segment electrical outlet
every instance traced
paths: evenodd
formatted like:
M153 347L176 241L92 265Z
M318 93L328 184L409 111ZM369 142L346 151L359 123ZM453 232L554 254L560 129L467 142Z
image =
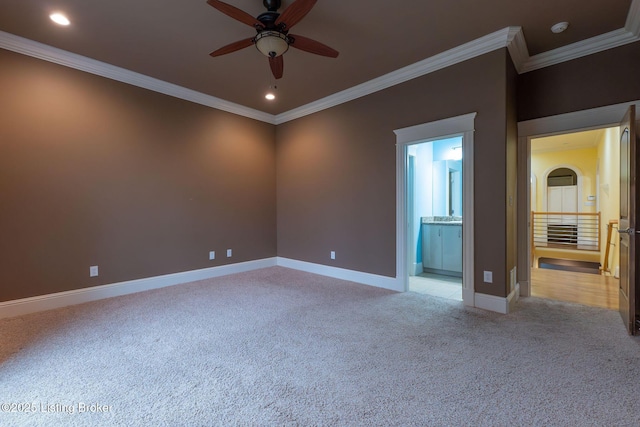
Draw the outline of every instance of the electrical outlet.
M228 259L230 257L232 257L232 249L227 249L227 255Z
M484 282L487 283L492 283L493 281L492 276L492 272L490 271L484 271Z
M98 268L98 266L90 266L90 272L89 270L90 276L91 277L95 277L99 275Z
M215 251L210 251L209 254L209 260L214 260L215 258Z
M331 251L330 253L330 257L333 261L334 260L336 259L336 255L335 251Z

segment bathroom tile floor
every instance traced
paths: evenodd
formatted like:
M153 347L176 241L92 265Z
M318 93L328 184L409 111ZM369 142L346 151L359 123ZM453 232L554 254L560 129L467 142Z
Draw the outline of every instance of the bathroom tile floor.
M417 276L411 276L409 279L409 291L419 293L445 298L462 301L462 278L435 274L431 273L423 273Z

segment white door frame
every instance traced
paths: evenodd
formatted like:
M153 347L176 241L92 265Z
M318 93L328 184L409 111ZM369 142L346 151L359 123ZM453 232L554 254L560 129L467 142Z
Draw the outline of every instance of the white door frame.
M396 135L396 275L404 292L408 290L409 247L407 211L407 151L409 145L456 136L463 137L463 277L463 290L462 295L464 304L468 306L475 306L474 295L474 264L473 260L474 236L473 178L474 174L473 164L474 154L473 139L475 118L477 113L468 114L400 129L393 131Z
M530 193L531 161L531 139L560 134L605 128L618 126L629 105L634 104L638 110L640 106L640 100L585 110L519 122L518 127L518 174L517 183L518 204L517 209L518 261L517 267L520 290L520 296L526 297L530 295L530 262L531 256L530 227L531 197Z

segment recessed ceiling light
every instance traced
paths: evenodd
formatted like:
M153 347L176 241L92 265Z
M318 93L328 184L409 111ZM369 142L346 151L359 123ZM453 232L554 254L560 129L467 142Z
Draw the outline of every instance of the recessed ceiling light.
M559 22L551 27L551 31L556 34L562 33L563 32L568 28L569 24L568 22Z
M55 12L57 13L54 13L50 14L50 19L54 22L59 25L66 26L70 25L70 21L69 20L64 14Z
M277 87L276 85L272 85L268 87L270 88L269 89L265 96L266 99L270 101L272 101L276 99L276 95Z

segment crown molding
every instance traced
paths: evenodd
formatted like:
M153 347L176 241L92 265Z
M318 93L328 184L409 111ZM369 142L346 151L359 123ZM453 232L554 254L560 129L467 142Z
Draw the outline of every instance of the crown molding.
M508 27L473 41L354 87L286 112L277 115L275 123L280 124L327 109L427 74L503 47L507 47L517 72L521 74L593 54L634 42L640 40L640 0L633 0L627 18L625 27L614 31L533 56L529 55L527 44L521 27Z
M633 0L626 20L625 29L629 32L633 34L637 37L640 37L640 0Z
M318 112L385 89L476 57L507 46L514 33L520 31L520 27L508 27L423 60L351 88L283 113L276 115L276 124L280 124Z
M515 30L511 33L507 47L509 51L511 58L518 73L521 73L530 57L524 34L521 27L510 27Z
M0 31L0 47L15 52L86 72L213 108L264 122L277 125L318 112L385 89L502 48L507 47L517 72L521 74L593 54L634 42L640 40L640 0L633 0L627 18L624 28L533 56L529 55L525 38L521 27L508 27L364 83L280 114L274 115L166 82L141 74L43 44L8 33Z
M4 49L75 69L160 93L238 115L265 122L275 125L275 116L270 114L205 94L157 79L122 68L53 47L8 33L0 31L0 48Z
M640 40L638 36L622 28L617 30L568 45L530 57L525 63L520 73L524 73L551 66L618 47L627 44Z

